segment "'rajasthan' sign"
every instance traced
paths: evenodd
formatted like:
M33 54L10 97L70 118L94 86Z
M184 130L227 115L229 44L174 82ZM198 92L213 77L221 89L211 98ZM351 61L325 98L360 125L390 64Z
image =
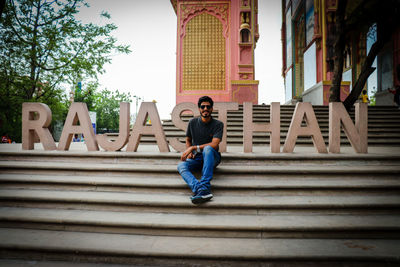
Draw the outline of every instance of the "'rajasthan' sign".
M177 138L166 138L155 103L151 102L143 102L140 107L139 112L131 131L129 122L130 114L130 103L122 102L120 106L119 135L115 141L111 141L104 135L95 135L87 107L85 103L73 102L70 107L59 142L57 147L48 128L51 122L52 114L48 106L42 103L23 103L22 110L22 147L25 151L34 149L34 138L36 133L45 150L68 150L75 133L82 133L85 137L85 143L89 151L98 151L100 147L107 151L118 151L127 145L126 152L136 152L142 135L154 135L160 152L170 152L169 146L180 152L185 151L186 145ZM341 125L355 152L360 153L368 153L368 111L366 103L355 103L355 125L341 102L329 103L329 153L340 153L340 139ZM288 153L293 152L298 136L311 136L315 148L320 153L328 153L311 103L297 103L283 147L281 152ZM280 104L276 102L271 103L270 110L270 123L259 123L253 122L253 106L251 102L244 102L243 107L243 152L248 153L252 152L253 132L268 132L270 136L270 148L272 153L281 153L280 138L281 134L280 115ZM198 107L193 103L181 103L174 107L171 115L173 124L181 130L186 131L188 122L181 120L181 113L189 111L198 114ZM227 111L240 109L238 103L230 102L216 102L213 109L218 111L218 119L227 125ZM220 152L226 152L227 141L227 127L224 127L223 137L220 146ZM147 118L151 119L151 124L146 124ZM301 125L304 120L306 126Z

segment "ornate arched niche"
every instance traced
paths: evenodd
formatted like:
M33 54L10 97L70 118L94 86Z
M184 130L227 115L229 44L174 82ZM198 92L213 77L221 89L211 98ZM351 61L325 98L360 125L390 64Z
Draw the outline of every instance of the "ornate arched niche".
M229 31L228 21L229 15L229 4L225 3L216 4L214 2L211 7L206 4L183 4L180 6L181 10L180 22L180 34L179 32L181 50L180 61L180 70L181 74L180 91L192 92L201 90L218 91L226 90L227 84L226 80L227 76L227 58Z

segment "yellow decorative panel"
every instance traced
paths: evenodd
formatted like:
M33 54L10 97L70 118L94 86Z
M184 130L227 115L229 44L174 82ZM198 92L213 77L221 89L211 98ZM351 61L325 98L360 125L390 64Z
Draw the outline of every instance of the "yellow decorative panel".
M189 21L186 26L186 34L183 40L183 67L182 90L225 90L225 39L223 35L223 24L215 17L207 13L203 13L196 16Z
M301 65L299 63L295 63L294 68L295 66L295 96L301 96L302 90L301 83L302 78L301 77Z

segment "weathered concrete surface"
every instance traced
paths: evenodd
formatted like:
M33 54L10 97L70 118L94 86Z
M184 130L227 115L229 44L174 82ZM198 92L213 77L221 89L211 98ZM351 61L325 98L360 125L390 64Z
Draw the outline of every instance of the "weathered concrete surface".
M400 195L395 194L377 195L323 195L321 196L305 195L259 196L247 196L247 197L231 195L225 196L226 195L218 196L218 201L211 201L205 204L210 207L229 208L315 208L351 208L398 207L400 206ZM19 200L48 202L49 201L60 202L113 204L123 205L177 207L188 207L192 206L186 195L168 194L166 193L152 194L150 198L148 193L119 193L113 192L73 191L63 190L63 191L16 189L0 189L0 199L5 200Z
M368 149L368 155L400 155L400 148L396 146L370 146ZM316 152L314 147L307 145L297 145L294 149L293 153L283 153L277 154L285 157L296 154L297 155L301 154L305 156L312 155L319 155L323 158L327 154L321 154ZM87 146L82 142L72 142L68 151L62 153L72 153L81 152L87 154ZM0 144L0 152L4 151L5 152L23 152L21 143L17 143L15 144ZM143 144L138 147L137 152L154 153L160 153L157 145L151 144ZM260 145L256 146L253 146L253 154L257 155L272 154L269 145ZM246 153L243 153L243 145L227 145L227 153L232 154L236 154L246 157ZM340 154L341 157L348 155L355 155L354 148L347 146L341 147ZM43 146L39 143L35 143L34 150L32 151L44 151ZM111 152L104 152L105 151L95 152L90 151L90 154L97 153L113 153ZM177 154L178 152L171 148L171 154ZM126 151L126 147L119 152L119 155ZM57 151L47 151L51 152L57 153ZM133 154L136 152L128 152ZM282 152L282 145L281 150Z
M81 259L97 262L120 262L162 265L167 258L170 265L204 266L234 266L238 261L244 266L268 266L272 263L300 262L306 266L326 266L325 261L343 261L343 267L355 262L359 267L371 260L377 265L389 262L394 264L400 262L400 225L398 212L400 205L400 155L397 147L371 147L368 154L355 153L352 147L342 147L341 153L318 154L313 147L296 146L294 153L271 153L269 146L254 146L254 153L242 153L243 146L229 146L212 182L214 198L203 206L194 206L189 199L190 193L175 168L181 154L176 152L160 153L157 145L141 145L137 152L125 152L88 151L84 143L71 143L71 151L45 151L41 145L35 145L36 150L22 151L20 144L0 144L0 226L0 250L4 252L1 257L60 259L72 262Z
M345 259L363 259L396 260L400 260L400 240L383 240L357 239L353 240L333 239L254 239L236 238L238 239L179 237L130 235L69 232L38 230L30 230L5 228L0 230L0 248L15 248L27 250L39 249L44 251L75 252L108 255L113 255L167 257L187 258L188 257L214 259L239 259L256 260L279 259Z
M82 212L78 210L52 209L41 209L6 207L0 207L0 221L27 222L83 225L86 224L100 226L129 227L167 228L176 229L180 228L187 229L237 230L266 231L347 231L371 231L379 229L400 230L400 215L366 215L362 217L355 215L284 215L220 215L204 214L199 221L199 215L195 214L177 214L157 213L135 212L130 213L110 211L90 211Z

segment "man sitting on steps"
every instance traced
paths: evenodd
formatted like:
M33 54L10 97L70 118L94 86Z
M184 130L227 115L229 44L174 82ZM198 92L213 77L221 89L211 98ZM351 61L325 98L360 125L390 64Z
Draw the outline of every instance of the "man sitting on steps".
M194 193L191 198L192 204L200 204L209 201L213 196L211 192L211 186L210 182L213 177L214 168L221 162L221 154L218 152L223 133L223 123L220 121L215 119L211 116L213 109L213 101L209 96L204 96L198 99L198 106L200 114L200 117L196 117L190 120L188 126L186 133L186 149L182 154L181 161L178 165L178 171L182 177ZM202 169L202 176L199 182L191 172Z

